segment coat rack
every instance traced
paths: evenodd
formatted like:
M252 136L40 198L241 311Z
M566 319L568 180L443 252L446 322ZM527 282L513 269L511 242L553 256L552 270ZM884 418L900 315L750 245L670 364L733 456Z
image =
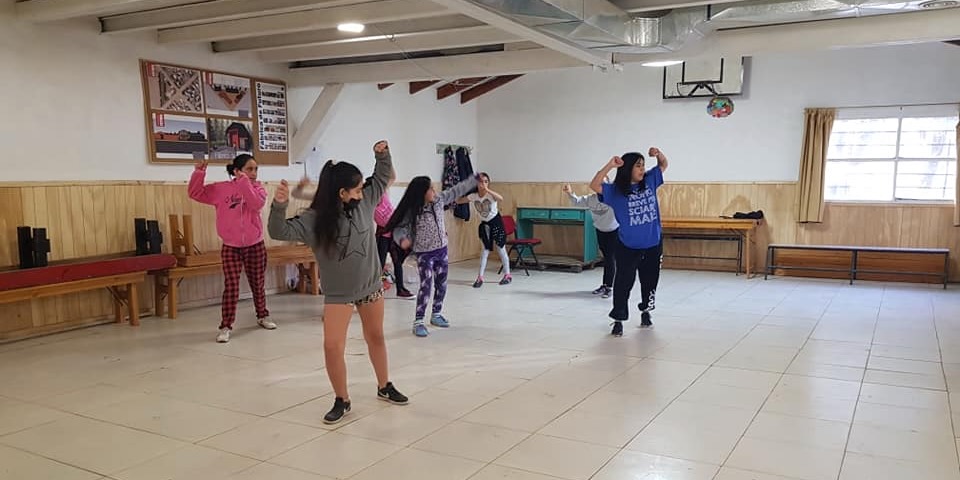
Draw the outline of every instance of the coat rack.
M465 148L469 153L473 154L473 147L464 145L448 144L441 144L437 143L436 146L436 154L443 154L446 148L449 147L455 151L459 148Z

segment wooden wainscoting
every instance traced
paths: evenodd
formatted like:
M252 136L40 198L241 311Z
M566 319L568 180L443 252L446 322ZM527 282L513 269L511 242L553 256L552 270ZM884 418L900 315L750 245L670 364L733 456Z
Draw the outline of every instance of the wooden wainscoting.
M17 264L16 226L46 227L52 244L51 261L134 250L133 219L137 217L159 220L165 239L165 251L169 251L168 214L192 214L197 245L204 251L217 251L221 245L216 235L213 208L188 200L185 182L78 182L58 183L0 184L0 266ZM666 183L659 193L663 216L717 216L762 209L767 217L758 231L752 250L757 267L764 264L767 243L838 244L948 248L952 251L951 280L960 282L960 229L952 226L952 205L905 205L827 204L824 224L797 224L794 219L796 192L795 183ZM0 306L0 339L21 337L108 321L113 308L107 292L93 292ZM563 183L493 183L492 188L506 197L500 208L503 214L514 215L518 205L568 205L568 200L561 190ZM467 223L446 212L451 262L479 257L478 220L474 211ZM535 234L545 242L537 251L549 254L572 254L582 250L582 240L567 227L537 225ZM222 277L208 277L186 280L181 291L184 306L218 303L222 292ZM707 242L685 241L669 247L675 253L730 255L733 246ZM729 268L729 264L707 261L671 259L667 266L698 269ZM267 287L270 291L285 290L285 270L277 268L268 276ZM140 304L145 308L153 304L152 288L142 288ZM580 195L588 192L586 183L574 183L574 188ZM301 202L290 208L290 216L307 203ZM271 195L276 183L266 185ZM268 245L281 244L267 239Z
M795 221L796 201L796 183L700 183L669 182L661 188L659 196L663 217L704 216L710 217L757 210L764 210L765 220L758 230L752 250L758 270L765 265L766 246L771 243L832 244L875 246L949 248L951 252L951 281L960 281L960 229L952 224L953 206L930 204L826 204L824 222L819 224L799 224ZM505 197L500 209L503 214L514 215L518 205L567 205L568 201L561 189L563 183L516 183L494 182L490 187ZM477 258L480 247L476 232L476 214L467 223L448 216L448 230L451 240L451 259L458 260ZM538 252L558 254L574 254L582 249L582 241L566 227L537 225L534 232L545 242ZM728 256L735 253L734 245L709 242L685 241L668 246L672 253L714 256ZM668 267L706 269L730 269L732 263L687 259L669 259ZM582 195L588 193L587 183L571 183L575 191Z
M195 241L202 251L219 251L221 244L216 234L214 208L189 200L186 183L140 182L79 182L47 184L0 185L0 266L14 265L18 263L16 227L22 225L47 228L51 244L50 261L125 252L135 250L133 218L140 217L159 221L164 238L164 252L170 252L169 214L192 214ZM91 324L108 322L113 308L108 292L82 293L10 304L0 305L0 339L23 337ZM182 305L199 305L219 302L222 292L222 275L185 280L181 286ZM277 268L268 273L267 291L285 291L286 268ZM146 285L140 291L140 304L146 314L153 303L151 285ZM242 281L242 296L249 293L246 282ZM298 204L290 208L291 215L304 204ZM268 239L269 246L283 244ZM264 226L269 209L264 208ZM276 185L267 184L271 194Z

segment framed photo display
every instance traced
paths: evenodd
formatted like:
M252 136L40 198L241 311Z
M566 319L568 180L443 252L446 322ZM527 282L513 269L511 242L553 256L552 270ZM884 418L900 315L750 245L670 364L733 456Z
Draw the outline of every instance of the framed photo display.
M237 154L246 153L253 155L261 165L289 165L289 146L286 84L281 81L242 76L145 60L141 60L140 64L144 98L149 163L193 163L200 159L214 163L229 163Z

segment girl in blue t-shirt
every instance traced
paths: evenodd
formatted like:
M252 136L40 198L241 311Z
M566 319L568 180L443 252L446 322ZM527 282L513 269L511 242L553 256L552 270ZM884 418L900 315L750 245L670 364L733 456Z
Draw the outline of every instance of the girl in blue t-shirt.
M663 183L663 173L668 164L666 156L657 148L651 147L648 153L651 158L656 158L658 164L649 170L645 170L645 159L641 153L631 152L619 157L613 157L595 176L591 183L591 188L603 197L603 202L611 207L620 226L619 232L620 248L616 255L616 278L614 282L613 307L609 315L614 321L611 335L622 336L622 322L629 319L628 298L638 276L641 286L641 301L638 307L641 312L641 327L652 326L650 311L655 308L655 293L659 279L662 250L660 212L656 191ZM604 184L603 179L614 169L618 169L613 184Z

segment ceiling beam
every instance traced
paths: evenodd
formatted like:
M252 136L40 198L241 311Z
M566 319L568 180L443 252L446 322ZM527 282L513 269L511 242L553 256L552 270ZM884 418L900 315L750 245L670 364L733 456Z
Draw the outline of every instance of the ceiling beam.
M409 94L413 95L434 85L440 82L440 80L430 80L426 81L414 81L409 83Z
M784 53L916 43L934 43L956 38L960 28L960 9L937 10L842 19L726 30L719 31L699 42L674 53L661 53L649 55L618 55L618 59L627 62L665 60L670 59L715 58L734 55L744 56L777 53Z
M458 79L453 82L443 85L437 89L437 100L442 100L461 91L468 89L491 78L489 77L474 77L470 78L464 78Z
M545 47L591 65L606 67L612 66L612 55L590 50L563 39L547 34L501 15L476 4L469 0L432 0L437 4L471 17L497 28L516 35L526 40L535 42Z
M162 43L203 42L314 30L335 28L338 24L346 22L360 22L366 24L447 15L449 11L433 3L422 0L384 0L367 3L266 16L158 30L158 40Z
M272 0L266 2L260 0L217 0L143 11L108 16L101 19L101 33L121 33L144 30L151 30L232 20L274 14L286 13L321 8L327 8L361 2L362 0Z
M377 86L379 90L384 90L387 88L388 88L394 84L392 83L379 83Z
M343 88L343 84L326 84L299 127L292 137L291 142L291 163L299 163L305 161L308 152L312 150L322 136L332 117L331 111Z
M519 40L516 36L488 26L466 28L400 35L380 35L313 46L297 47L260 52L259 57L262 61L275 63L340 58L356 57L468 47L506 43Z
M461 93L460 98L460 103L464 104L506 84L523 76L522 74L515 74L513 75L499 76L467 90Z
M213 51L220 53L246 51L261 51L298 46L318 45L357 38L357 34L341 32L332 27L332 29L298 32L285 34L262 36L213 42ZM450 29L474 27L485 25L472 18L456 14L446 16L368 24L368 32L397 35Z
M34 22L48 22L65 20L72 18L89 17L141 10L161 8L179 4L186 3L186 0L30 0L13 3L18 18Z
M513 74L580 66L585 64L566 55L544 48L445 56L418 59L414 62L407 60L401 60L291 69L289 81L292 86L317 86L328 82L353 83L396 82L418 80L432 80L438 78L456 78L468 76L491 76Z

